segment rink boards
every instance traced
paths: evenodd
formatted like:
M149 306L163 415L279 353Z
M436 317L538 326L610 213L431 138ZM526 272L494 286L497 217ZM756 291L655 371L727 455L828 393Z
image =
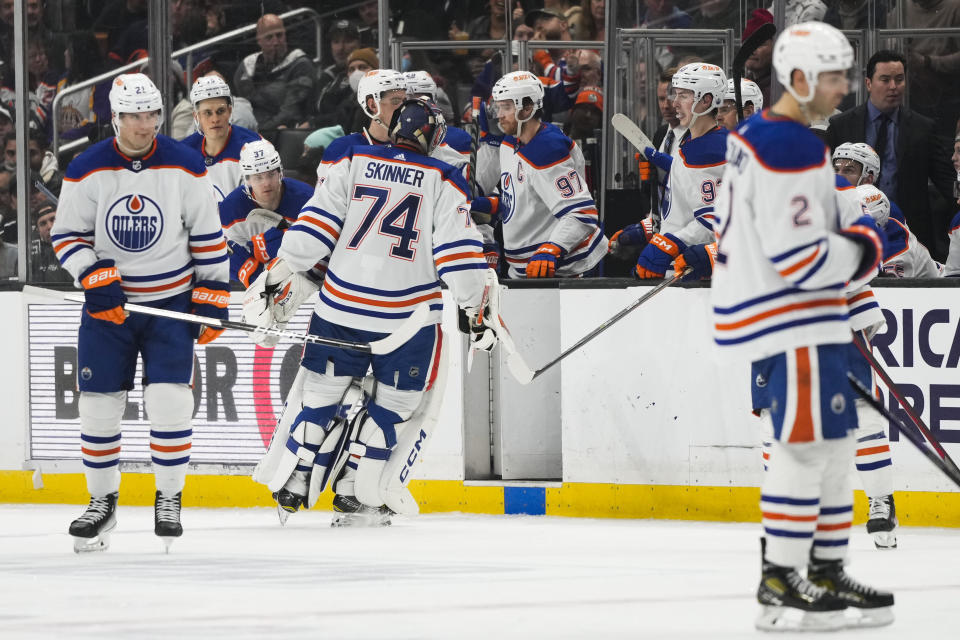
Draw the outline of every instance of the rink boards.
M464 374L461 349L453 349L449 384L438 428L413 487L424 511L546 514L603 517L756 520L759 480L758 423L749 415L748 366L718 358L709 339L709 290L670 288L529 387L517 388L495 357L490 370L492 400ZM22 416L22 427L0 431L0 500L6 502L85 502L72 378L75 374L75 339L79 310L75 305L36 304L15 292L0 293L0 325L24 341L10 346L6 367L0 368L0 399L9 417ZM212 345L197 350L193 464L185 502L204 506L269 505L268 491L246 477L263 450L295 370L300 347L285 343L268 352L256 348L241 334L227 333ZM924 419L954 457L960 459L960 336L959 291L945 280L940 287L877 287L877 297L887 310L888 327L874 352L908 396L922 403ZM504 295L504 316L532 366L536 368L645 292L646 287L587 288L581 283L563 283L562 288L514 289ZM899 514L905 525L960 526L960 495L908 442L893 441ZM147 428L137 387L130 395L124 423L123 469L149 472ZM493 473L507 480L492 482L475 469L478 403L492 407L480 426L489 433ZM122 500L139 505L152 501L152 475L125 474ZM457 338L452 316L446 318L449 345ZM291 328L304 330L309 314L305 309ZM471 376L486 364L480 355Z

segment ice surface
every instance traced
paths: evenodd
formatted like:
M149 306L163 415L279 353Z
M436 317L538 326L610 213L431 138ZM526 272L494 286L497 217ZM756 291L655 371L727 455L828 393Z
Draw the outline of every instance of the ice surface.
M270 509L184 509L184 535L166 556L152 530L152 508L120 506L110 550L101 554L74 555L66 527L84 508L76 505L0 505L0 638L486 638L653 638L716 639L765 637L751 626L758 609L753 597L759 576L758 525L638 520L603 520L529 516L427 515L396 519L392 527L380 529L330 529L328 512L297 513L283 529ZM878 552L860 525L853 535L851 574L869 584L895 590L897 620L891 627L870 631L845 631L827 638L956 637L957 602L960 597L960 530L901 528L899 550Z

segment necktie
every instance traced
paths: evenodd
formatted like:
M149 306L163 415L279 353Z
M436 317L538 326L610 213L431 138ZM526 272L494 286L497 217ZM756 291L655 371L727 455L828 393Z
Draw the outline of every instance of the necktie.
M877 120L878 124L878 128L874 151L875 150L880 160L881 166L880 174L882 175L883 171L885 157L885 152L888 140L888 126L890 122L889 116L881 113ZM881 178L878 174L877 181Z
M668 129L665 139L664 146L664 153L671 154L672 152L672 148L675 138L675 134L673 129Z

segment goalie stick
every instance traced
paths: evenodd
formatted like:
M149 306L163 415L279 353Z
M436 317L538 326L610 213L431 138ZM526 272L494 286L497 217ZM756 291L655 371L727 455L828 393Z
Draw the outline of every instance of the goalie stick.
M950 479L960 487L960 472L949 457L943 458L926 446L924 440L917 432L905 425L882 404L870 392L856 377L853 373L847 372L848 379L857 394L869 403L871 407L882 415L893 425L926 457Z
M911 404L907 402L901 390L892 380L873 354L871 349L864 342L861 336L854 332L853 341L860 353L865 358L892 395L899 403L912 421L934 449L942 464L952 470L956 477L960 478L960 470L952 459L946 452L942 445L934 436Z
M776 35L776 27L771 23L764 23L744 41L734 57L732 65L732 72L736 106L737 110L738 122L744 119L741 82L747 59L762 45Z
M611 119L611 123L616 131L620 134L637 149L646 158L644 151L647 147L655 148L652 142L634 122L623 113L615 113Z
M382 339L367 343L359 343L324 337L311 334L304 334L278 329L258 327L248 323L225 320L145 306L127 302L123 307L128 312L180 320L187 322L225 329L234 329L246 332L273 336L352 350L375 355L380 355L392 352L407 342L424 326L429 313L429 307L425 304L418 305L413 312L396 331ZM66 292L25 285L22 293L84 304L85 299L83 294Z
M572 353L583 346L650 299L677 281L690 270L689 266L683 274L674 274L666 279L585 336L554 359L535 371L529 369L529 368L517 352L511 339L505 340L501 337L501 342L509 353L507 364L517 381L524 385L529 383Z

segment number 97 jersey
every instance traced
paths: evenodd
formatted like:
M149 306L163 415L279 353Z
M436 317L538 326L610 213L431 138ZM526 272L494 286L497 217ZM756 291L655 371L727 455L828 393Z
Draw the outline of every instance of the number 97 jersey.
M427 324L440 322L442 303L440 279L445 280L458 304L466 308L481 304L487 266L483 253L481 235L472 224L467 203L467 187L460 173L451 165L399 147L356 146L330 167L327 178L301 210L299 217L286 233L278 254L294 271L305 271L329 255L329 264L316 306L317 315L333 324L388 334L396 329L420 303L428 303L431 313Z
M716 128L699 137L682 142L677 156L672 163L662 204L660 233L669 233L688 245L707 243L713 241L714 209L725 164L727 129Z

